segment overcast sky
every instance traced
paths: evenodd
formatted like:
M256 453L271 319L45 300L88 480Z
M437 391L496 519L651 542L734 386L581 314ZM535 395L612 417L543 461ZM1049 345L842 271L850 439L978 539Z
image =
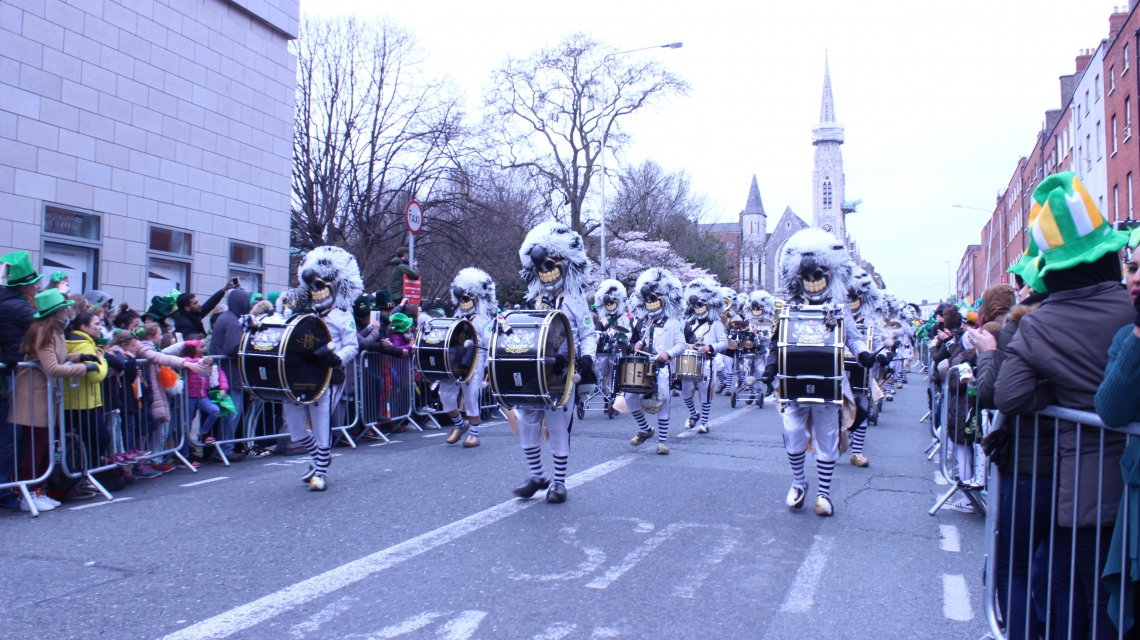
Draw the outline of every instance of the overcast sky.
M329 15L390 16L408 28L423 46L431 74L449 76L475 106L491 70L507 55L524 56L573 32L585 31L624 49L682 40L684 48L631 54L658 57L692 85L692 93L626 122L634 139L625 161L652 158L671 170L684 169L692 175L695 188L709 196L723 221L735 220L744 205L752 174L756 174L771 227L787 205L811 223L812 126L819 118L825 52L829 52L837 118L846 128L844 155L848 199L863 199L859 212L848 217L848 231L885 278L887 286L911 301L947 294L946 260L955 272L966 244L977 243L987 212L950 208L955 204L992 209L998 191L1006 185L1019 157L1031 151L1046 109L1060 108L1059 75L1073 73L1075 55L1106 38L1113 1L1002 0L941 2L887 1L635 2L580 0L574 2L302 0L302 11Z

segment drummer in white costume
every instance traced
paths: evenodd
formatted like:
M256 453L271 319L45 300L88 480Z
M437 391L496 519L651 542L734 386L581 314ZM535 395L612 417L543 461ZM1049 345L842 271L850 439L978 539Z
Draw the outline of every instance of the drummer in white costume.
M680 315L682 310L682 293L680 281L667 269L651 268L640 275L635 285L631 306L638 321L631 340L635 341L634 349L652 354L658 364L655 393L649 398L644 399L641 393L624 393L624 399L638 426L638 431L631 440L631 445L638 446L654 436L654 430L649 424L644 414L650 404L656 407L658 447L657 454L666 455L670 452L667 445L671 398L669 367L672 359L677 357L686 348Z
M686 428L691 429L696 425L698 433L708 433L712 402L711 375L712 359L727 348L728 342L726 330L720 319L723 303L720 288L715 281L709 278L699 278L689 283L684 295L688 305L684 327L685 340L688 346L705 355L702 381L683 380L681 394L689 413ZM698 397L702 406L698 414L695 401Z
M595 306L601 325L597 330L599 334L599 347L603 337L607 345L605 353L598 352L595 364L599 380L606 394L613 394L613 389L609 388L611 381L607 374L612 366L616 365L615 359L619 351L618 346L626 344L630 340L631 324L627 314L627 293L623 284L619 280L608 279L601 282L594 296Z
M454 426L447 439L447 444L455 444L466 434L462 447L467 448L479 447L480 404L491 328L497 310L496 287L490 275L479 269L471 267L461 270L453 280L450 290L456 318L465 318L473 324L478 343L466 347L467 351L459 364L464 371L474 358L474 368L467 382L460 384L446 379L440 383L439 393L443 409L451 419ZM462 413L460 412L459 397L462 393Z

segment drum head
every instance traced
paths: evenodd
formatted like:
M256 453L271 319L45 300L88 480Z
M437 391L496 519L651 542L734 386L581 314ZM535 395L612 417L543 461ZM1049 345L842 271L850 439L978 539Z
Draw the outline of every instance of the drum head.
M561 407L567 404L573 387L572 378L575 370L574 363L575 351L572 330L567 316L563 312L549 315L544 331L540 354L544 358L545 390L549 398L556 400L556 406ZM560 367L554 360L557 355L563 356L570 365Z
M314 354L317 349L328 344L331 339L326 325L317 316L305 315L296 322L288 336L284 351L284 362L285 386L302 403L315 401L325 389L331 376L331 368L323 364Z

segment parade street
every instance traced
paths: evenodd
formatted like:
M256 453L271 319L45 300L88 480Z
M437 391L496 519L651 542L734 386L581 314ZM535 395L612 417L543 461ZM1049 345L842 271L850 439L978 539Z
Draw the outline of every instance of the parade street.
M803 638L810 619L810 637L979 638L985 631L980 585L983 518L943 509L936 517L926 515L940 490L936 466L921 453L929 442L923 375L915 372L866 437L870 468L855 468L842 455L832 488L837 513L830 519L784 507L789 477L776 406L729 408L727 397L715 400L711 433L684 432L682 411L674 413L670 456L655 455L652 443L632 448L633 420L594 412L575 422L567 503L514 500L509 490L523 479L518 441L502 421L485 426L477 450L445 445L443 430L398 432L390 443L335 448L329 491L311 494L299 480L304 460L276 455L226 468L219 464L134 488L116 501L76 502L36 519L17 512L2 513L0 533L11 551L0 558L0 605L6 637L221 638Z

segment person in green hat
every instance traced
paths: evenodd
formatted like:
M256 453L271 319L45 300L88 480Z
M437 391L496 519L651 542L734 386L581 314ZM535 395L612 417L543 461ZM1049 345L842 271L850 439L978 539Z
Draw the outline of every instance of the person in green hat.
M24 359L21 344L35 318L34 298L38 291L41 277L32 267L27 251L19 251L0 257L0 261L7 272L7 277L0 289L0 361L11 370ZM0 425L0 482L13 476L16 464L15 437L14 429L8 425ZM11 508L15 506L16 498L9 492L0 492L0 506ZM0 416L7 416L10 396L6 393L0 395Z
M16 477L20 480L31 480L48 468L51 454L48 411L49 401L47 376L55 379L80 377L91 371L99 370L99 356L88 354L69 354L64 337L64 330L70 318L67 310L74 302L67 299L58 289L50 288L36 295L34 319L23 339L21 347L27 362L37 363L40 368L20 368L15 375L13 397L21 400L12 403L8 418L9 423L20 426L29 449L22 458ZM31 503L21 499L20 509L26 511L50 510L60 504L43 495L41 487L29 485L29 490L33 492Z
M1006 351L994 397L996 408L1007 416L1026 416L1051 405L1088 412L1095 411L1095 395L1106 368L1114 331L1135 319L1136 311L1122 281L1120 250L1127 242L1127 235L1112 229L1079 179L1070 171L1048 176L1035 188L1032 199L1042 207L1028 230L1042 261L1039 276L1049 295L1036 310L1023 317ZM1119 469L1127 438L1123 433L1099 430L1095 444L1090 436L1078 443L1078 425L1062 419L1054 427L1057 439L1056 514L1052 533L1056 548L1073 549L1072 560L1085 585L1098 582L1124 486ZM1089 623L1111 630L1107 592L1087 589L1088 606L1096 618ZM1014 530L1028 530L1028 522L1014 522ZM1022 419L1021 428L1033 429L1035 421Z
M151 301L151 305L146 312L142 314L142 319L162 324L165 320L173 315L176 310L176 305L168 297L158 296L154 296Z
M404 295L403 290L404 277L405 275L412 280L417 280L421 277L417 268L418 264L408 264L409 251L407 247L400 247L395 255L388 264L393 267L390 277L388 291L390 292L392 300L397 304L402 303Z
M401 357L406 357L410 352L413 340L412 336L413 322L412 318L402 313L395 313L390 318L391 326L390 340L394 348L400 351Z

